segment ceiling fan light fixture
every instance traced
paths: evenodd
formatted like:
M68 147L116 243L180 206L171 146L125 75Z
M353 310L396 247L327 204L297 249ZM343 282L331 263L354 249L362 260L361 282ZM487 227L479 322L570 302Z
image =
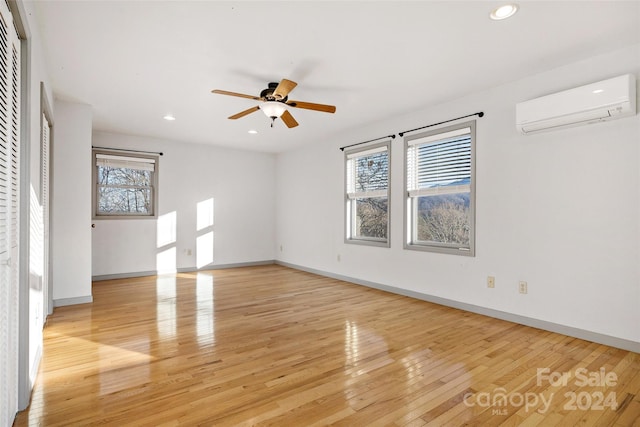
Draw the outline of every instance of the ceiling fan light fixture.
M281 102L273 101L265 101L260 105L260 109L264 112L266 116L273 119L281 117L287 109L285 104Z
M331 113L335 113L337 107L330 105L320 104L308 102L296 101L292 101L288 100L288 95L298 84L288 79L283 79L278 83L272 82L268 84L268 87L261 92L259 97L240 93L217 89L212 90L212 93L237 97L246 98L262 102L250 108L228 117L232 121L246 116L258 110L262 110L267 117L271 119L271 127L274 127L275 120L279 118L287 128L294 128L299 125L291 113L289 107Z

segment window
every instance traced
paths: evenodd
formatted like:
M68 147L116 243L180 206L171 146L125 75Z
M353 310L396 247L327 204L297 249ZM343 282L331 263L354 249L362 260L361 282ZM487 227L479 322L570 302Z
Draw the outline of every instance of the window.
M474 256L474 167L475 121L473 121L405 138L406 177L405 248Z
M122 155L107 151L94 150L94 218L105 217L113 218L118 217L140 217L155 218L157 209L157 186L158 166L157 157L149 156L141 156L132 154Z
M389 185L390 143L386 142L358 150L345 151L346 177L346 238L347 242L389 247Z

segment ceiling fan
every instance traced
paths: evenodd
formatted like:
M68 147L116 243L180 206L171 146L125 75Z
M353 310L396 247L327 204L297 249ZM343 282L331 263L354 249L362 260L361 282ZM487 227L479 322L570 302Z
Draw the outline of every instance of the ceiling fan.
M330 113L335 113L336 106L298 101L289 100L288 95L298 84L288 79L282 79L279 83L275 82L269 83L267 88L261 91L260 96L255 96L215 89L212 93L232 96L251 99L262 102L258 105L231 116L227 118L234 120L245 116L256 111L261 110L271 119L271 128L277 118L281 118L288 128L292 128L299 125L289 111L288 107L300 108L305 109Z

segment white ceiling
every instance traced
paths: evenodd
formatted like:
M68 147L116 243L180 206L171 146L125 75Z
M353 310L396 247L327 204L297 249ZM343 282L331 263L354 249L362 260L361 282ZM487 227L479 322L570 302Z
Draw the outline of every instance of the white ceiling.
M427 107L601 53L640 42L640 1L550 2L520 1L520 11L506 21L491 21L487 15L502 1L355 1L226 2L216 1L61 1L36 1L36 11L55 97L90 104L93 108L94 129L268 152L280 152L388 117ZM229 116L258 104L252 100L211 94L212 88L257 95L269 82L286 78L298 82L289 99L336 105L336 114L291 109L300 126L288 130L280 120L271 130L269 120L260 110L239 120L227 120ZM169 112L178 119L170 123L161 118ZM258 130L258 135L247 134L250 129Z

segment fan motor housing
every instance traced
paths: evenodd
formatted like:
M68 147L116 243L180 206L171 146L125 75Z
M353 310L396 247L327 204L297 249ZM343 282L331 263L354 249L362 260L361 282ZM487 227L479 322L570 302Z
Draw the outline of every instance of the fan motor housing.
M265 89L261 91L260 96L262 98L267 101L275 101L286 102L288 98L288 96L287 96L283 98L278 98L273 95L274 91L278 87L279 83L275 82L270 82L272 83L268 83L268 88Z

